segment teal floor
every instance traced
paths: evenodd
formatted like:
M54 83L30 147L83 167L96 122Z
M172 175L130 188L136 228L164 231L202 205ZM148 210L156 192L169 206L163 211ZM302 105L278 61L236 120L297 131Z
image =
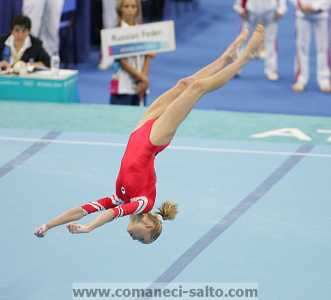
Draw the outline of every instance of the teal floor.
M161 279L167 282L230 282L234 283L249 282L257 283L259 287L259 299L276 300L309 299L331 299L330 273L331 265L331 220L330 215L331 141L327 141L331 134L319 133L320 130L331 130L331 118L299 117L272 115L194 111L180 130L171 147L159 155L156 164L158 179L158 204L168 199L178 202L180 212L176 221L165 224L164 232L158 241L148 246L132 241L126 233L127 218L121 219L87 235L71 236L62 228L53 229L44 239L36 239L33 234L35 227L66 209L113 193L115 179L128 135L142 113L141 109L102 106L12 103L0 103L0 192L2 208L0 291L0 300L46 300L72 299L72 284L79 282L110 282L114 283L139 282L152 283ZM311 138L308 144L292 136L258 139L251 137L255 134L280 128L295 128Z

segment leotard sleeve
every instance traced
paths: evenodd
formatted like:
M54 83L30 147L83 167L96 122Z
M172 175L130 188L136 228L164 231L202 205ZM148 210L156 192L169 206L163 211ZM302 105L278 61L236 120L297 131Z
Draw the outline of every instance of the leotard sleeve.
M136 197L131 199L129 203L123 203L123 201L117 198L115 194L114 196L102 198L96 201L86 203L80 206L87 213L85 214L90 214L95 212L109 209L113 209L114 213L114 218L122 217L128 215L135 215L148 212L151 209L148 204L148 199L145 197Z
M138 197L131 199L129 203L126 203L118 206L114 208L114 218L122 217L128 215L135 215L143 213L147 213L151 209L148 204L148 199L145 197Z
M88 202L82 205L81 204L81 208L86 212L86 214L96 213L95 212L109 209L114 208L124 203L122 202L124 201L120 200L115 194L110 197L105 197L95 201Z

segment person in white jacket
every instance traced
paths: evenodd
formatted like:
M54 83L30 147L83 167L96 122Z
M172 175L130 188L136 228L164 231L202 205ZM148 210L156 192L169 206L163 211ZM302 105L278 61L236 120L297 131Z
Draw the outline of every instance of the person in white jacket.
M268 79L274 81L279 79L278 70L277 38L278 28L278 21L285 13L287 9L287 0L235 0L234 9L240 15L244 22L242 27L247 27L252 32L258 23L263 23L265 27L265 60L265 74Z
M328 23L329 17L329 11L331 7L331 0L291 0L296 7L296 25L297 39L296 37L297 50L295 64L295 72L296 70L295 82L292 88L295 92L300 92L304 90L309 80L309 53L311 38L311 31L313 30L315 34L316 49L317 57L317 79L319 87L322 92L329 93L331 92L331 85L330 78L331 74L330 70L329 33Z
M43 44L47 52L51 55L59 55L59 38L60 22L64 4L64 0L23 0L23 14L27 16L32 20L32 24L31 33L43 41Z

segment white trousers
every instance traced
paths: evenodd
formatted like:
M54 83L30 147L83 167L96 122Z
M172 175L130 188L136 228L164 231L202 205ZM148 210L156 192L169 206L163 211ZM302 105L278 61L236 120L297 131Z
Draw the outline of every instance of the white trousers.
M23 0L23 14L27 16L31 19L32 24L32 28L31 33L42 40L43 46L50 55L59 54L59 37L60 21L64 3L64 0Z
M330 63L329 38L328 17L322 16L318 14L308 15L302 17L297 17L296 21L297 41L296 39L297 47L296 59L295 64L296 80L304 84L308 83L309 77L309 54L312 30L315 35L316 50L317 56L317 80L319 85L321 86L330 84Z
M278 73L278 60L277 45L277 41L278 25L276 19L275 20L276 11L268 11L263 13L259 13L249 12L248 27L251 33L253 32L258 23L261 22L265 25L265 49L266 53L265 62L265 74L269 74L274 72Z
M118 19L116 9L116 5L117 1L115 0L103 0L102 3L102 10L103 24L103 28L114 28L116 25L117 27Z

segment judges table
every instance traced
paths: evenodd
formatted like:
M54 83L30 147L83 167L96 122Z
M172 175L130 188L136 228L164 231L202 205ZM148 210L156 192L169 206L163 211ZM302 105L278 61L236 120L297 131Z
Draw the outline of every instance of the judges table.
M0 100L12 101L10 100L29 101L54 102L66 103L73 102L79 102L78 88L77 87L78 71L72 70L59 70L57 74L49 70L44 70L21 76L15 75L6 75L0 74Z

